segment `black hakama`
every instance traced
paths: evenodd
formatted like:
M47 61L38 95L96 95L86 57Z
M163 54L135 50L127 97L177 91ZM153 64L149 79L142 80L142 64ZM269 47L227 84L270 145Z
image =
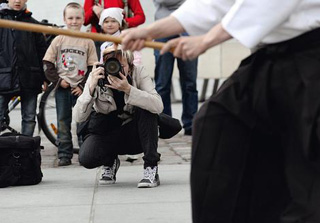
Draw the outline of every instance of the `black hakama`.
M304 223L320 223L320 28L285 42L265 46L247 58L243 60L239 68L222 86L216 94L206 101L197 114L194 121L192 154L191 183L193 215L194 223Z

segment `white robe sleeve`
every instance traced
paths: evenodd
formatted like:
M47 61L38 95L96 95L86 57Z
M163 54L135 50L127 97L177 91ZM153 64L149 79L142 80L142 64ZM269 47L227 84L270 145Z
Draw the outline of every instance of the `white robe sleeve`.
M232 36L245 46L251 48L255 46L265 37L280 25L288 19L290 15L295 9L299 4L302 0L280 0L282 1L274 0L239 0L235 2L235 3L224 17L222 21L223 28Z

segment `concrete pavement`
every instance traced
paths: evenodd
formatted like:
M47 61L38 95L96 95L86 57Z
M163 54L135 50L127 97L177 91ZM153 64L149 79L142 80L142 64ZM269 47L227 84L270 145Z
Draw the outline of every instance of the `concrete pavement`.
M101 172L100 168L88 170L78 165L78 156L75 154L72 165L67 167L57 167L56 148L40 133L42 140L42 144L45 148L42 152L42 170L44 175L43 180L39 185L30 186L12 187L0 189L0 221L4 223L75 223L115 223L119 222L124 223L130 222L153 223L186 223L191 222L191 211L189 177L190 167L190 157L191 137L185 136L181 133L169 140L160 140L158 150L162 154L159 166L159 174L161 183L160 187L149 189L140 189L136 187L138 182L142 177L143 169L141 155L138 160L132 163L127 162L125 156L120 156L121 165L117 175L117 181L115 185L102 186L98 184ZM19 130L20 124L19 109L17 108L11 114L11 125ZM173 104L174 117L179 117L181 113L181 104Z

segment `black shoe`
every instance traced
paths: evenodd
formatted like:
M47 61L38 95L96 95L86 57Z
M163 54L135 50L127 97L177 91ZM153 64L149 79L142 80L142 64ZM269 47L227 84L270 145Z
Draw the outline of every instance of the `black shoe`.
M140 188L151 188L156 187L160 185L160 181L158 173L158 167L156 166L152 167L154 168L150 167L146 167L144 170L144 175L142 180L138 183L137 187Z
M63 157L63 158L60 159L58 165L59 166L66 166L71 165L71 159Z
M184 135L192 136L192 128L188 129L186 129L184 133Z
M109 166L103 166L103 171L100 181L99 179L99 183L103 185L110 184L114 184L116 180L116 174L120 166L120 162L119 158L116 158L113 165L111 167Z

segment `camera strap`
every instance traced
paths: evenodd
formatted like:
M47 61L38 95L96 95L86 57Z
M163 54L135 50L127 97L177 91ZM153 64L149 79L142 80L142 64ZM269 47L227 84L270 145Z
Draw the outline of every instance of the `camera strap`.
M115 89L111 89L113 93L114 98L116 105L117 109L117 113L121 115L121 114L125 112L124 111L123 109L125 105L124 97L125 93L123 91L119 91ZM132 79L130 75L127 75L127 80L130 85L132 85Z
M115 89L111 89L113 93L113 97L115 101L117 109L117 113L120 114L121 114L125 111L123 109L125 105L124 97L124 93L123 91L119 91Z

